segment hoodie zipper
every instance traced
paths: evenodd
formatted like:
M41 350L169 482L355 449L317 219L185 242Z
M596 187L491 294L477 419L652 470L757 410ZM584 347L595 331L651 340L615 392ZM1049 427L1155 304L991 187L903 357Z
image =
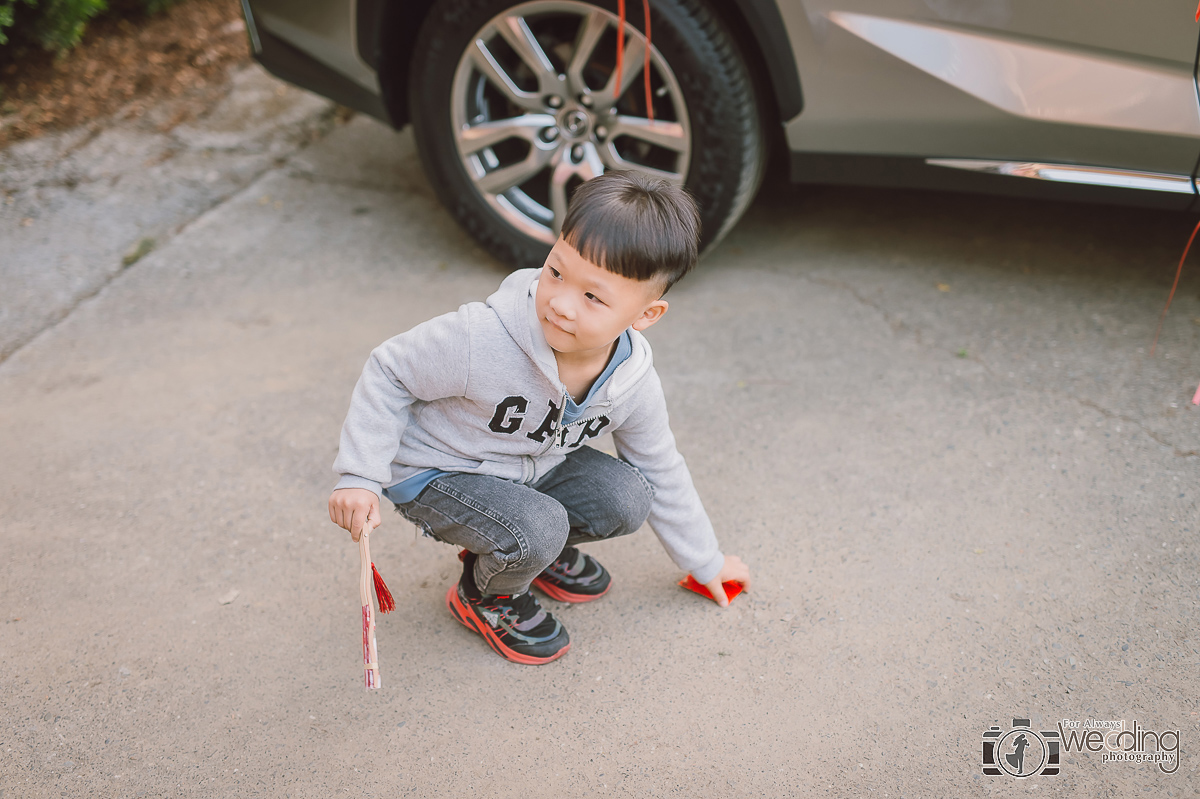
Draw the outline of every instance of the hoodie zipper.
M558 431L561 427L562 421L566 406L566 395L565 390L560 401L560 409L554 427L547 437L547 443L532 455L524 455L522 463L522 484L531 484L537 477L536 458L546 453L553 447L557 437Z
M563 428L563 418L565 414L568 394L564 386L560 402L559 412L553 429L547 437L547 441L533 456L527 456L530 476L521 482L525 483L531 482L536 476L536 465L535 458L544 454L554 447ZM589 423L603 416L604 412L599 412L594 415L572 421L568 426L572 426ZM613 405L612 400L608 400L597 407L603 407L604 411L610 410ZM526 467L523 463L523 473Z
M558 432L562 426L562 420L565 413L567 398L567 391L564 389L560 402L559 412L553 429L548 437L548 441L535 455L535 456L544 454L550 450L554 445L557 439Z
M567 425L567 427L581 425L598 419L605 415L605 413L598 413L595 415L583 418L577 419ZM609 407L605 406L605 411L609 410Z
M567 395L564 390L561 400L560 408L554 428L548 436L547 442L533 457L541 456L554 447L564 427L562 420L565 414ZM581 425L598 419L611 409L612 401L607 401L601 405L605 412L598 412L594 415L578 419L570 423L566 427Z
M563 414L560 414L559 423L559 427L556 432L554 440L557 441L562 431L571 427L583 426L604 416L612 407L612 402L606 402L597 408L597 412L593 415L577 419L566 425L561 425L561 419ZM599 408L603 408L602 413Z

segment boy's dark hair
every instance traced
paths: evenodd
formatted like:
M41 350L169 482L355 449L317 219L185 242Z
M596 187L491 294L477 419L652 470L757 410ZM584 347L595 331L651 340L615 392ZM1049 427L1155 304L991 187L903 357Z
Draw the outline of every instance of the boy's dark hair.
M562 228L562 238L586 260L619 275L641 281L657 280L663 284L663 294L693 267L697 260L701 225L697 204L686 190L669 182L634 171L617 171L605 173L582 184L573 194Z

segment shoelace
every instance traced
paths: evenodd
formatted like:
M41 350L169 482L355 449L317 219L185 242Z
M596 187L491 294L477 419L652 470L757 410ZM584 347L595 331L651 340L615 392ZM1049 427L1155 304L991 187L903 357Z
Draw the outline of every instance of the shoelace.
M496 595L491 599L508 602L506 605L487 605L483 606L498 611L511 623L518 629L523 630L538 626L546 617L546 612L536 601L532 594L528 592L519 595Z

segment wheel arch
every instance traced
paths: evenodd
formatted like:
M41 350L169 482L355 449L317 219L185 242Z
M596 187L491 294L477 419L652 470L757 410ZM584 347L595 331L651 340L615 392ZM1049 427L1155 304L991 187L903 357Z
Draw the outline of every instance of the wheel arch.
M369 44L374 59L363 58L376 68L383 101L395 128L400 129L409 122L408 81L411 68L411 56L415 49L418 33L436 0L359 0L359 47ZM363 5L373 6L375 28L371 36L363 30Z
M708 0L729 27L740 47L755 80L773 102L773 106L765 110L770 114L772 123L782 124L799 114L804 106L799 73L787 31L775 0Z
M775 0L708 0L734 35L755 81L772 101L764 111L768 126L780 125L800 113L803 106L801 83L788 35ZM381 0L358 0L356 24L360 56L377 70L383 101L393 125L398 129L409 122L408 83L411 56L420 30L435 0L400 0L396 2Z

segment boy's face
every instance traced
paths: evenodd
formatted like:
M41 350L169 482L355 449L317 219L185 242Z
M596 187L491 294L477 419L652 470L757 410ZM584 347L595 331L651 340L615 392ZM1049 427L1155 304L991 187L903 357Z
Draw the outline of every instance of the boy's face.
M661 299L660 287L656 281L639 281L616 274L586 260L560 237L548 257L540 275L535 301L537 314L548 343L556 352L581 356L608 354L607 349L629 326L641 331L655 323L667 309L667 302Z

